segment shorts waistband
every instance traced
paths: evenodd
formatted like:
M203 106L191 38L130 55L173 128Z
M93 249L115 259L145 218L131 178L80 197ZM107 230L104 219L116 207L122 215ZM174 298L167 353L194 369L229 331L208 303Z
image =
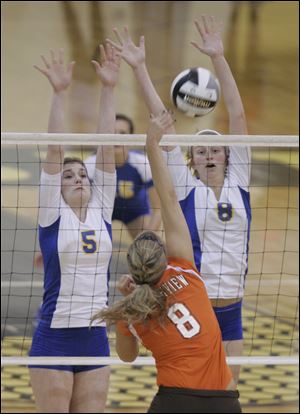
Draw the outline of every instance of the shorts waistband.
M168 387L164 386L159 386L159 393L170 394L192 395L193 396L212 398L218 397L219 398L239 398L239 391L237 390L201 390L185 388Z
M217 307L213 306L214 311L217 312L222 312L229 311L237 309L241 309L242 305L242 300L240 301L235 303L224 307Z

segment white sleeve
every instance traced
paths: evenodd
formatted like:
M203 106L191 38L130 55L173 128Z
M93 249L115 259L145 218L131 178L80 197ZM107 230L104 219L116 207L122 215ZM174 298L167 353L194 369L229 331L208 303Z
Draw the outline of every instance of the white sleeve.
M116 191L116 173L110 173L95 169L93 185L92 186L93 198L98 207L102 210L104 220L110 224L112 220L112 214L114 206L115 197Z
M230 146L229 160L228 167L228 174L229 184L232 179L233 181L239 185L244 188L248 191L248 188L250 184L251 172L251 147L244 147Z
M57 174L48 174L43 169L41 173L40 186L39 214L39 225L43 227L47 227L53 224L57 220L60 215L61 199L61 171Z
M193 176L187 165L181 150L180 147L176 147L175 149L169 152L162 151L170 172L178 200L180 201L186 198L192 189L197 186L196 180Z
M84 162L85 165L88 173L88 175L90 179L94 179L95 168L96 160L96 155L91 155L93 156L88 157Z

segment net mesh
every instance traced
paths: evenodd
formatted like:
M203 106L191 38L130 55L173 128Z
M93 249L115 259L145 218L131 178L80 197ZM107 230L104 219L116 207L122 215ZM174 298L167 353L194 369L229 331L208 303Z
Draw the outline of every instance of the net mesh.
M299 167L297 143L287 143L283 136L279 145L264 137L264 147L252 145L252 171L250 189L252 209L252 220L249 251L248 269L243 306L244 356L293 356L298 354L298 264L299 260L298 201L298 175ZM42 145L24 145L11 141L9 145L2 146L1 263L2 306L1 334L2 356L16 357L27 356L43 293L43 271L35 263L35 256L39 252L38 235L39 182L42 162L46 153L46 147ZM240 389L242 403L272 403L276 398L285 401L297 401L297 366L271 366L256 369L244 367L241 374ZM150 366L124 366L113 369L111 383L118 383L119 379L126 382L126 399L119 398L111 391L109 405L114 406L145 407L151 401L155 388L155 368ZM115 281L122 273L127 273L126 254L131 238L123 223L116 220L113 224L113 253L110 271L111 275L109 298L110 302L120 299L115 287ZM277 394L253 396L258 380L269 382L273 379ZM85 159L91 152L91 148L75 146L67 155L76 155ZM283 391L280 380L284 376L290 379L290 385ZM12 375L17 367L6 367L3 374L6 378ZM116 357L114 346L114 330L109 333L112 349L112 357ZM146 349L141 349L141 356L150 356ZM188 136L180 144L189 144ZM134 378L131 386L127 381Z

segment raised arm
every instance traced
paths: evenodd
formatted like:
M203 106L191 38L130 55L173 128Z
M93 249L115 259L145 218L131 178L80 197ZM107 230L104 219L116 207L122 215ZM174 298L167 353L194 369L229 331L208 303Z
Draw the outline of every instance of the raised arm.
M48 125L48 133L64 133L64 109L66 89L67 89L71 82L73 69L75 62L70 62L65 70L64 63L64 53L62 49L59 49L57 56L52 49L51 52L51 58L47 59L44 55L41 56L45 67L41 67L34 65L35 68L47 77L53 89L53 95ZM49 145L45 162L43 164L44 171L49 174L58 174L61 170L64 157L63 147L56 145Z
M189 261L194 265L194 260L192 244L188 227L177 198L169 171L164 160L159 144L163 134L169 129L173 122L171 115L166 111L151 120L146 142L146 149L151 168L154 184L160 199L162 219L165 231L167 252L168 256L173 256L183 258Z
M132 40L127 27L124 27L122 35L116 28L114 31L119 43L115 43L108 39L108 42L118 50L121 56L131 67L141 89L144 100L150 113L156 116L166 109L153 84L149 75L146 64L145 43L144 36L140 36L139 45L135 45ZM173 125L170 125L165 133L171 134L175 133L175 129Z
M113 134L115 126L115 106L114 91L118 78L120 63L120 58L113 47L109 44L106 44L106 49L100 44L100 49L101 63L93 60L92 62L95 68L96 72L100 79L102 84L100 100L100 105L97 129L97 133L102 134L106 133ZM99 146L97 151L96 162L96 168L103 171L113 173L115 170L115 163L114 146L106 146Z
M224 56L223 44L221 34L221 25L215 21L214 16L201 16L201 19L195 21L196 27L201 39L196 42L191 42L197 49L211 58L215 71L217 77L220 83L221 89L224 99L227 111L229 115L229 130L230 134L248 134L245 114L243 104L235 81L230 68Z
M157 231L160 229L161 225L161 221L160 202L159 197L156 190L154 186L152 186L152 187L148 189L149 201L150 201L151 209L151 214L147 223L144 227L144 228L148 230Z

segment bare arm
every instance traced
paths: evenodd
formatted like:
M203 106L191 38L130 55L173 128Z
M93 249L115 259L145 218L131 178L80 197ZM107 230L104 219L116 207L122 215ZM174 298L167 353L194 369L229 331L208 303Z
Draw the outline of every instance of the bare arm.
M123 361L127 362L131 362L135 360L138 355L139 349L139 344L137 338L132 335L128 335L128 329L124 327L123 322L121 321L116 324L116 350L118 355ZM117 283L117 288L124 297L128 295L137 287L131 275L125 275L127 274L121 276ZM126 336L124 330L125 328Z
M147 136L146 147L147 153L151 168L154 184L160 199L163 224L165 231L167 252L168 256L173 256L183 258L189 261L194 265L194 258L192 244L188 227L184 216L180 206L175 192L170 174L163 157L159 144L163 134L170 126L174 122L169 114L165 112L161 115L151 120Z
M43 55L41 56L45 66L43 69L34 64L34 67L47 77L53 88L53 95L48 125L48 133L60 133L64 132L64 116L65 92L71 82L73 69L75 62L71 62L65 71L64 64L64 57L63 50L60 49L57 56L51 49L51 60L46 59ZM61 172L64 155L63 147L56 145L48 145L47 154L45 162L43 164L44 171L49 174L56 174Z
M137 339L132 335L124 335L119 329L117 323L116 330L116 349L117 353L121 360L125 362L131 362L135 360L138 355L139 351L139 347Z
M127 26L125 27L122 36L116 28L114 32L120 44L108 40L120 53L121 57L130 65L140 86L143 97L149 111L149 113L155 116L160 114L166 109L153 84L147 69L145 55L145 45L144 36L140 37L139 45L137 46L134 44L129 34ZM174 126L170 125L165 133L170 134L175 134L176 132Z
M96 61L92 61L96 71L102 83L99 114L97 129L97 133L103 134L106 133L113 134L115 126L115 109L114 88L117 82L120 64L120 58L116 54L114 48L107 44L106 49L100 44L101 64ZM114 146L106 146L99 146L97 151L96 160L96 168L103 171L111 173L115 172L115 165Z
M152 211L150 216L146 227L148 231L149 230L156 231L160 229L161 223L161 222L160 199L154 186L150 188L149 187L148 193L151 207L151 211Z
M215 22L214 16L201 16L201 20L195 21L196 28L202 40L202 45L198 42L191 42L197 49L211 58L215 71L216 75L219 80L227 111L229 115L229 132L232 134L248 134L245 114L243 104L235 81L230 68L224 56L223 45L221 35L221 26Z
M64 115L65 95L65 91L57 92L54 91L52 101L48 125L48 133L62 133L65 131L64 126ZM46 159L43 163L42 166L45 172L49 174L56 174L60 172L62 168L64 157L64 147L57 145L48 145Z

